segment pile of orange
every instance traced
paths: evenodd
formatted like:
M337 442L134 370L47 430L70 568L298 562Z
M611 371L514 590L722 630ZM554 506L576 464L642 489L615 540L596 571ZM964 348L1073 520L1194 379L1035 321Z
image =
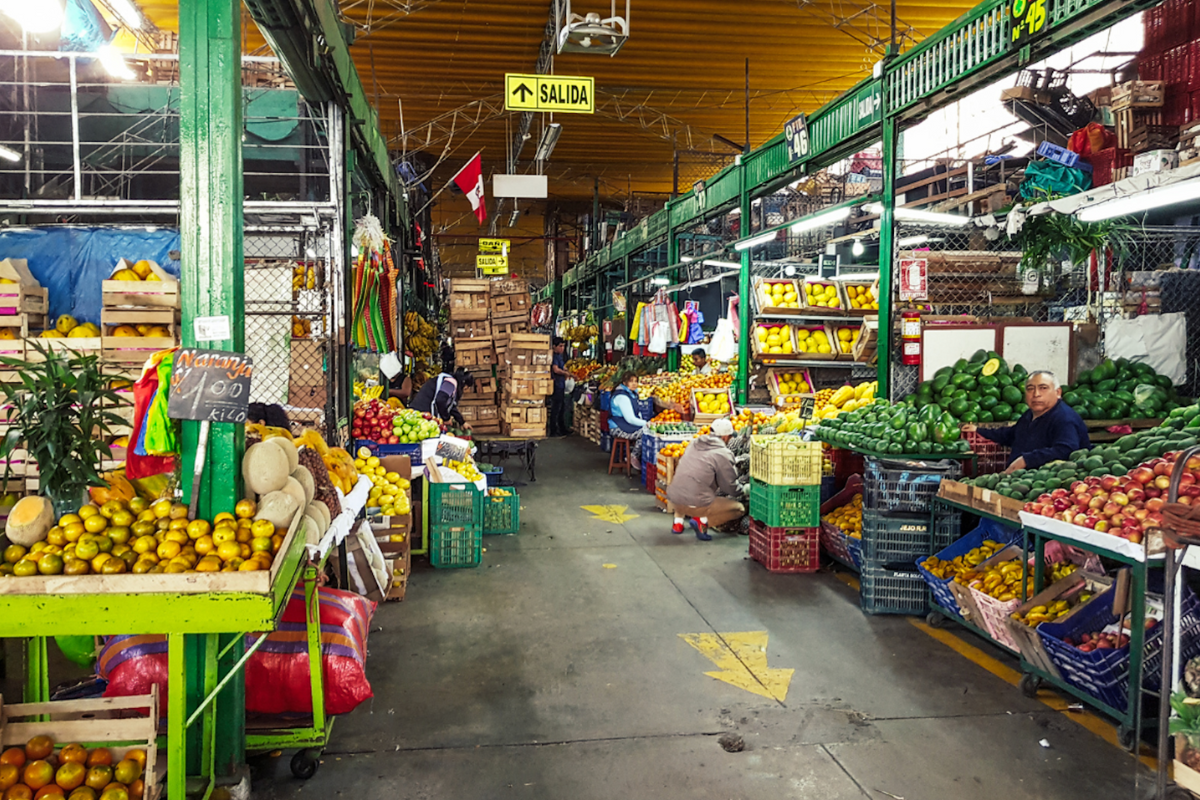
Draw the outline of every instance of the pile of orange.
M715 390L729 387L732 383L734 376L730 373L716 373L708 375L674 375L669 383L657 387L655 391L656 396L667 402L677 403L682 406L691 406L691 389L711 389Z
M660 412L651 419L649 423L653 424L682 422L681 415L676 411L668 409Z
M48 736L41 735L31 738L24 747L12 747L0 754L0 792L5 800L142 800L145 793L144 773L146 766L146 751L140 748L130 748L118 759L109 748L99 747L90 750L79 744L68 744L55 752L53 740Z

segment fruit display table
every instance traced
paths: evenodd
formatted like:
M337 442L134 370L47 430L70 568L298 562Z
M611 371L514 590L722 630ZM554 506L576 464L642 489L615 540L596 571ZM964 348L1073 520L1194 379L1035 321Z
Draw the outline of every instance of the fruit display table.
M306 558L304 525L297 523L292 527L270 571L228 573L136 574L33 577L0 581L0 603L6 611L0 618L0 638L26 639L26 702L48 702L47 637L61 635L167 635L169 685L188 689L169 693L167 713L168 766L167 797L184 798L190 777L201 780L191 786L203 793L211 789L214 771L212 743L217 733L216 698L222 687L237 675L264 637L260 637L229 669L222 671L218 663L249 633L273 631L302 572ZM188 776L189 747L199 747L199 753L192 753L192 764L200 763L198 773ZM235 637L219 652L218 636ZM198 725L198 734L189 745L188 731ZM203 654L204 661L188 666Z

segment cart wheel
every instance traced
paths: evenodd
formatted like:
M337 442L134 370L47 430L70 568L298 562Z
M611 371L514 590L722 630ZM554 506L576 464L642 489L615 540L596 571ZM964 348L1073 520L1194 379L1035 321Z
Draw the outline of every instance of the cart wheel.
M290 763L290 767L293 774L296 778L303 780L311 779L316 773L320 763L319 759L320 751L312 749L300 750L295 753Z
M930 611L926 618L926 623L932 628L938 629L943 627L946 621L946 617L938 611Z
M1041 679L1037 676L1029 673L1022 675L1019 683L1019 687L1023 695L1029 698L1036 698L1041 685Z
M1128 751L1132 751L1136 741L1136 735L1133 729L1124 724L1120 724L1117 728L1118 743L1120 747Z

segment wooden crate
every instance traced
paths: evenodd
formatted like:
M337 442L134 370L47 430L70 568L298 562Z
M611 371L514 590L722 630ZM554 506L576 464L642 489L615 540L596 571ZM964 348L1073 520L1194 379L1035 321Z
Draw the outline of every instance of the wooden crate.
M838 279L811 277L805 279L804 284L823 287L828 286L833 286L835 295L839 303L838 307L832 307L813 305L809 303L807 290L802 285L801 294L802 305L805 313L818 313L822 315L843 315L847 307L847 299Z
M775 367L767 370L767 386L774 406L780 407L789 403L795 403L806 397L813 397L812 380L810 373L806 368L787 368ZM809 387L809 392L781 392L780 387L780 376L796 373L802 374Z
M842 360L847 361L854 360L854 349L855 341L861 334L861 325L853 324L831 323L826 327L831 343L834 347L834 353L836 360ZM842 329L848 329L852 331L849 342L844 342L837 336ZM847 320L847 323L854 323L856 320Z
M102 337L82 337L70 338L65 337L61 338L36 338L36 343L44 349L53 351L66 355L71 351L86 355L90 354L99 355L102 351ZM38 362L46 360L27 341L26 352L26 360L30 362Z
M474 376L474 386L468 387L464 387L463 396L464 401L475 396L486 395L494 395L498 390L497 379L489 374L486 377L482 376Z
M733 414L733 401L731 389L727 387L722 389L701 389L695 388L691 389L691 408L693 412L693 421L699 425L708 424L718 419L728 417ZM724 395L728 401L729 412L721 414L700 412L697 394L705 394Z
M782 322L777 323L756 323L752 332L753 353L756 358L771 358L786 359L799 358L796 354L794 334L791 326ZM755 331L760 327L770 329L779 328L791 345L791 352L774 354L766 352L767 348L764 341L759 339Z
M464 405L460 403L458 407L462 415L465 422L472 423L473 427L477 423L486 423L500 420L500 410L496 404Z
M863 319L858 336L855 340L852 355L855 361L866 363L874 363L877 359L878 325L878 316L868 316Z
M496 353L491 339L467 339L454 341L456 367L475 368L493 366L496 362Z
M545 403L537 405L504 405L500 407L501 421L506 424L521 426L538 425L544 425L548 421Z
M525 280L518 278L503 278L489 281L489 292L492 296L509 295L524 295L528 296L529 292L528 284Z
M451 321L478 320L487 320L489 315L489 298L488 287L489 281L482 280L452 279L451 284L449 305Z
M483 338L490 339L492 336L491 323L486 320L459 320L450 323L450 328L451 336L455 339L462 339Z
M546 437L546 425L520 425L503 423L500 427L504 435L515 438L530 439L538 439Z
M93 698L36 703L6 704L0 695L0 750L23 745L34 736L48 735L57 747L78 742L109 747L115 764L130 750L141 749L145 752L146 764L143 776L146 800L156 800L160 793L159 780L161 776L157 768L157 742L159 707L157 686L147 695Z
M28 314L44 315L48 314L48 290L43 288L24 284L0 284L0 317Z
M794 347L794 354L782 358L795 358L809 360L835 361L839 356L834 350L835 346L832 341L834 336L830 325L794 323L792 327L792 336ZM829 341L831 353L810 352L802 350L800 344L801 340L814 336L818 331L823 332ZM808 333L802 338L800 334L801 330Z
M492 422L482 422L472 423L472 434L500 434L502 431L502 425L498 418Z
M543 398L553 393L553 382L548 376L543 378L519 377L508 377L501 380L502 393L515 397L526 398Z
M13 315L0 315L0 327L14 329L14 333L20 338L29 338L37 335L48 328L53 326L45 314L22 313Z
M105 309L131 308L156 310L171 309L178 310L181 306L179 284L176 280L162 281L128 281L106 280L102 282L102 304Z
M499 322L493 319L492 324L492 328L496 337L527 333L529 330L530 326L528 317L523 317L520 321Z
M1165 81L1146 81L1134 80L1119 85L1111 88L1111 105L1114 111L1120 111L1133 108L1159 108L1163 106L1165 97Z
M754 285L753 296L756 311L760 314L779 315L799 315L804 313L804 299L801 288L796 280L788 278L771 279L765 278L757 278ZM797 308L790 308L773 305L774 299L773 295L767 292L767 288L776 285L781 285L791 288L796 297Z

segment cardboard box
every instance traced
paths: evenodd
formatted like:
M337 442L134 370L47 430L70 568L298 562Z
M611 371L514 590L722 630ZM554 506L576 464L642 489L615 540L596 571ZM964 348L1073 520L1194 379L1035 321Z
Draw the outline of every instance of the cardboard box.
M1132 171L1133 175L1162 172L1179 166L1179 155L1175 150L1157 149L1135 155Z
M323 409L327 401L327 390L324 385L316 386L309 385L293 380L288 383L288 404L297 408L312 409Z

